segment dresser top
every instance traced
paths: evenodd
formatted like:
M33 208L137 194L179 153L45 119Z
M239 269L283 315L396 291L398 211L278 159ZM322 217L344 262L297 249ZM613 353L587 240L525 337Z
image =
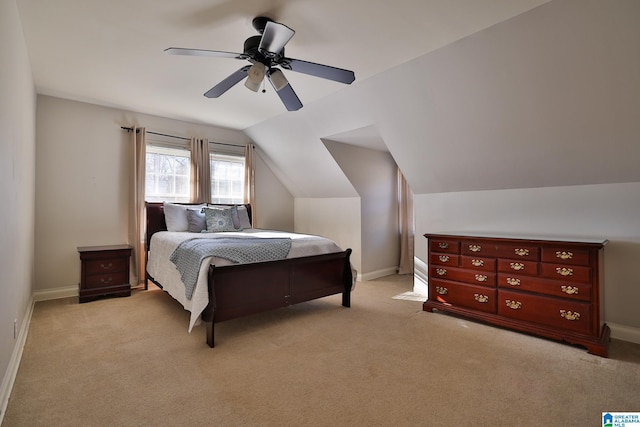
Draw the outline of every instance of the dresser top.
M484 232L459 231L455 232L449 232L427 233L423 236L427 238L433 237L438 238L450 237L457 238L476 238L499 239L522 240L549 242L578 243L585 244L593 244L605 246L609 240L601 238L582 236L571 236L527 234L491 232Z

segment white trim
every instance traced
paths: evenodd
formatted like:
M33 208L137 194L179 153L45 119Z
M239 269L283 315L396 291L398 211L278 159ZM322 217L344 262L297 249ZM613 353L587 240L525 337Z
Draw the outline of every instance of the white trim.
M607 323L611 330L611 337L620 340L640 344L640 328L623 325L612 323L607 322Z
M418 257L414 257L414 292L426 295L428 295L428 269L427 264Z
M51 300L63 298L73 297L77 297L79 294L78 285L74 286L69 286L37 291L34 291L32 298L34 302Z
M398 267L391 267L382 269L367 273L363 274L358 273L358 281L367 281L394 274L396 274L398 270Z
M24 348L34 307L35 301L32 296L31 302L25 313L12 355L10 359L9 364L2 382L0 386L0 425L2 424L8 403L9 398L16 378Z

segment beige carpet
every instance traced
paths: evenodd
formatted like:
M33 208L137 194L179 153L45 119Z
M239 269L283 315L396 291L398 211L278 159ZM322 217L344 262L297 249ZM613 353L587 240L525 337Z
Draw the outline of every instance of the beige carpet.
M340 306L340 295L217 325L216 349L207 348L202 325L187 334L188 313L161 290L141 291L128 298L107 299L79 305L76 298L36 303L22 361L2 426L364 426L600 426L602 411L640 411L640 346L613 340L608 359L590 355L583 349L463 320L448 315L423 312L418 301L392 299L411 288L411 277L391 276L357 284L350 309Z

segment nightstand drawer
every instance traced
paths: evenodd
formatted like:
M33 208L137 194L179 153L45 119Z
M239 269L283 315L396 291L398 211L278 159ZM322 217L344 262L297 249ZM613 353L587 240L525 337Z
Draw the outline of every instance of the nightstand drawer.
M101 274L111 273L124 271L128 268L129 260L128 258L106 258L99 260L92 260L86 261L86 272L88 275Z
M86 288L98 288L121 285L125 284L129 284L129 280L128 273L124 271L119 272L96 275L88 275L84 284Z

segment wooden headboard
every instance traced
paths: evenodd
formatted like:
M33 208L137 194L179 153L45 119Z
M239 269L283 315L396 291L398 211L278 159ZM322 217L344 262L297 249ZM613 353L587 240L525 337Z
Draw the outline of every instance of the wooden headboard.
M166 231L167 227L165 219L163 202L145 202L146 208L146 239L145 237L147 251L150 246L151 235L159 231ZM246 207L249 219L252 224L252 219L251 204L244 204ZM211 206L237 206L234 204L211 204ZM188 206L193 205L201 205L197 203L174 203Z

